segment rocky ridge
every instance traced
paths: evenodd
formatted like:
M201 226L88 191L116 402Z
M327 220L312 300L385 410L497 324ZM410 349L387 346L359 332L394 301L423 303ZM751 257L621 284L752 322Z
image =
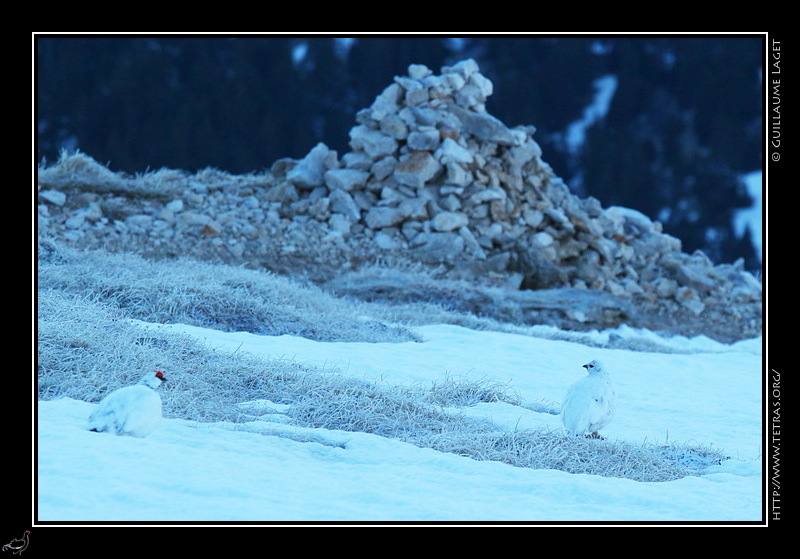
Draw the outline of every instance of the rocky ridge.
M180 255L267 268L281 273L299 274L349 295L396 298L404 288L382 274L370 276L363 270L374 263L426 266L437 277L472 281L479 286L505 287L504 305L526 310L514 315L519 322L555 321L561 327L602 328L624 323L687 334L705 333L720 339L737 339L761 334L761 284L738 263L714 266L703 253L683 254L679 240L663 232L660 224L633 210L619 207L603 208L597 199L575 197L542 157L533 126L508 127L485 110L494 86L471 59L442 69L439 76L423 65L409 65L407 76L397 76L369 107L360 111L350 134L350 151L341 156L320 142L302 160L280 159L264 173L234 176L210 168L192 175L180 171L162 170L134 177L114 173L82 153L65 155L53 165L39 167L37 180L39 230L79 246L134 250L159 258ZM491 315L498 299L494 295L473 311Z

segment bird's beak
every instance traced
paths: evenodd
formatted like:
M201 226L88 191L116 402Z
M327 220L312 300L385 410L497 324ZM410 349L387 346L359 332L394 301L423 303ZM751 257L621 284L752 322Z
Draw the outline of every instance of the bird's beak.
M582 365L583 368L587 368L588 370L588 364L586 364Z

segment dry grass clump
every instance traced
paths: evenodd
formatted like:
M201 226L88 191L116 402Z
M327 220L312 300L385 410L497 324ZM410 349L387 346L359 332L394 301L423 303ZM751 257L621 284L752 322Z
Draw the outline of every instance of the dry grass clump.
M67 248L45 239L39 239L38 290L55 289L107 301L122 310L127 317L155 323L182 323L225 331L245 331L256 334L273 335L289 334L321 341L395 342L420 340L408 328L373 317L367 304L343 300L327 294L315 286L297 283L267 272L194 261L149 261L133 254L114 254L101 251L80 251Z
M114 193L133 198L141 197L148 198L162 198L168 200L180 195L185 188L188 180L186 173L178 170L162 169L135 176L113 171L82 152L62 150L57 161L50 165L43 161L37 168L37 181L39 186L43 188L87 190L100 193Z
M471 406L479 403L504 402L516 405L521 405L521 401L518 396L510 393L507 385L498 381L486 378L474 380L468 380L447 376L441 381L432 383L432 387L422 396L426 402L444 407L458 407Z
M374 384L343 377L336 385L328 385L308 392L290 409L289 414L297 423L304 426L367 433L411 442L423 433L439 433L449 428L453 420L449 415L434 407L420 402L415 391L391 386L381 390Z
M61 189L69 187L80 188L89 186L95 191L127 192L131 190L131 180L123 175L113 172L87 155L79 152L61 151L59 158L53 166L40 165L37 170L37 180L39 185L46 188L56 188Z
M553 469L575 474L589 474L630 479L645 482L657 482L678 479L691 473L689 469L663 455L657 448L627 443L565 436L560 430L535 429L515 431L495 431L470 437L440 437L430 441L430 446L438 450L459 454L482 460L494 460L520 467L540 469Z
M154 333L130 322L111 304L82 296L69 296L53 290L39 291L38 306L38 352L37 361L38 397L43 400L65 397L92 402L98 401L109 391L135 382L148 370L163 370L168 377L163 396L165 416L202 421L213 420L236 420L240 414L234 404L248 399L267 398L277 401L290 399L301 383L293 379L307 379L315 375L300 364L283 360L260 360L230 353L212 351L190 338L168 333Z
M416 445L480 460L498 461L518 467L541 469L552 469L573 473L625 478L645 482L669 481L690 475L713 463L718 463L719 457L696 449L686 449L698 459L694 467L672 457L673 447L662 447L570 437L559 430L537 429L510 431L499 430L489 422L446 413L440 408L420 402L419 395L404 389L392 388L382 391L370 385L348 381L333 391L316 391L305 395L290 411L291 417L303 426L363 432L394 438ZM462 388L468 391L475 387L467 385Z

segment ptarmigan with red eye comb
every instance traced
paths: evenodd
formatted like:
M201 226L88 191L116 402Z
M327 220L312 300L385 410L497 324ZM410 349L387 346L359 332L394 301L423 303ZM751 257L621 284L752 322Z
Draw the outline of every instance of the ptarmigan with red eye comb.
M93 431L140 437L148 436L156 427L162 418L162 402L157 390L167 378L161 370L144 375L138 384L117 389L104 397L89 417L89 430Z
M562 405L561 415L566 432L570 435L591 438L603 438L597 433L613 419L615 404L615 394L608 374L599 361L594 360L582 366L587 369L588 375L575 383L568 390Z

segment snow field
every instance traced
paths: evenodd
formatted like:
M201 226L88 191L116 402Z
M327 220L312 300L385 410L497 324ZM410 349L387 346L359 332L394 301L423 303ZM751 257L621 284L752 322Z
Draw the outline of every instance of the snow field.
M139 440L88 432L82 427L93 404L70 399L39 402L39 473L38 519L45 521L72 520L86 521L380 522L699 521L750 521L760 519L760 362L757 354L738 351L685 354L652 354L585 347L577 344L447 326L419 327L423 343L381 344L311 342L303 338L216 332L182 325L141 325L154 332L190 335L223 353L228 349L242 357L292 359L339 374L379 383L412 386L460 375L484 380L492 373L518 396L518 402L483 402L447 410L478 420L489 420L508 433L529 429L560 429L558 415L525 408L525 401L559 401L565 388L582 374L581 366L591 355L607 362L618 391L618 415L605 431L609 441L587 441L592 444L606 444L621 438L629 442L693 442L722 449L731 459L703 468L703 473L663 482L638 482L623 478L516 467L497 461L482 461L373 434L293 425L286 415L289 405L267 402L270 413L261 416L254 403L239 407L256 420L203 422L169 418L148 438Z
M609 371L618 397L617 416L605 430L607 438L658 443L690 441L698 445L715 445L730 454L755 457L761 449L761 358L750 346L738 351L722 351L726 346L708 341L710 352L685 354L649 353L591 347L568 342L500 332L476 331L449 325L424 326L416 329L425 341L384 344L352 343L322 343L290 336L258 336L247 333L220 333L186 325L158 325L155 329L189 334L215 349L233 351L258 357L296 361L325 370L338 370L349 376L379 383L384 382L400 385L431 384L449 378L461 378L476 381L489 379L504 386L524 402L552 402L556 411L568 386L586 374L581 365L595 358L600 359ZM561 427L559 416L533 412L517 406L504 422L529 421L531 426L540 422L549 427Z

